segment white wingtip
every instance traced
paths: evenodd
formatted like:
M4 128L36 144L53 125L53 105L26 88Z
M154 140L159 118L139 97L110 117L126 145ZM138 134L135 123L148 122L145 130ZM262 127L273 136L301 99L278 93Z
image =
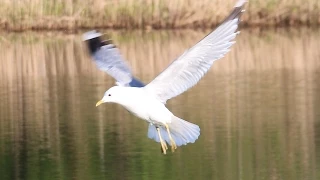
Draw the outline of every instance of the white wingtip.
M95 30L91 30L93 31L89 31L83 34L83 41L84 41L98 37L102 36L100 35L103 35Z
M235 7L239 7L243 6L247 1L248 3L248 0L238 0L235 6Z

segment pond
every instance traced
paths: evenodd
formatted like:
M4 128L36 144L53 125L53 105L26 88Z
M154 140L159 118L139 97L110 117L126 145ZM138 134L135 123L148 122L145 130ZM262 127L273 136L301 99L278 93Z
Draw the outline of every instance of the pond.
M175 115L200 126L202 134L195 143L180 147L173 153L161 154L160 145L147 137L147 124L116 104L104 104L95 108L96 102L102 98L104 92L116 83L111 77L97 69L88 54L86 47L81 38L81 33L67 34L56 32L48 32L0 33L0 180L23 179L41 180L58 179L168 179L206 179L229 180L234 179L255 180L262 179L313 180L320 179L320 29L243 29L231 51L222 59L216 62L202 80L193 88L168 102L167 106ZM115 31L101 30L112 39L131 66L135 75L147 84L172 61L209 32L188 30L170 31Z

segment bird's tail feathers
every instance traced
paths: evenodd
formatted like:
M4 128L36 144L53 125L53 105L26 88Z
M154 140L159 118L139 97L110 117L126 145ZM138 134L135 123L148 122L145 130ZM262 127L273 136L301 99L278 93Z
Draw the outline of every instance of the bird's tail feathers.
M199 126L179 118L173 115L171 123L168 123L171 135L175 142L177 146L180 146L185 145L189 143L194 143L198 138L200 134L200 130ZM151 139L155 140L156 142L160 142L160 141L155 125L150 124L148 130L148 137ZM166 129L165 126L159 126L160 132L163 139L164 140L170 145L170 139Z

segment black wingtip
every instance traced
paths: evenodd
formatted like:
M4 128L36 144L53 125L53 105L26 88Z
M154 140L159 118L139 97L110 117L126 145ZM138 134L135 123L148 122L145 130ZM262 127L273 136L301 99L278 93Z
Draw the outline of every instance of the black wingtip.
M94 30L92 31L90 31L83 34L83 41L85 41L89 50L91 54L93 54L102 46L102 42L100 38L102 35L101 33L97 32Z
M93 54L103 46L110 44L112 44L112 41L110 40L101 40L102 34L94 30L93 31L89 31L83 34L83 39L86 43L89 50L91 54Z
M249 1L247 0L238 0L233 10L228 17L227 17L223 20L221 24L222 24L226 22L237 18L240 19L241 16L243 12L245 12L244 8L245 4ZM240 22L240 21L241 20L237 21Z

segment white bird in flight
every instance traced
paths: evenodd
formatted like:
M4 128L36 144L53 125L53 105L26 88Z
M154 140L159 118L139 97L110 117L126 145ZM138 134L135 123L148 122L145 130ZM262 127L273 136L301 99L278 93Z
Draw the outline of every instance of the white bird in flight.
M117 80L117 85L106 91L103 97L96 105L97 106L103 103L116 103L121 105L133 114L149 123L148 133L148 137L160 143L162 151L165 155L168 148L167 143L171 146L172 153L179 146L185 145L189 143L194 143L198 138L200 134L200 130L199 126L177 117L165 107L166 101L182 93L198 83L198 82L212 66L213 62L225 56L235 42L234 39L239 33L237 29L244 6L247 0L238 0L233 10L227 18L213 31L171 63L168 67L153 80L149 84L145 85L133 76L130 69L121 56L119 50L109 41L100 41L101 34L95 31L90 31L84 34L83 37L87 44L92 57L95 61L99 69L106 72Z

